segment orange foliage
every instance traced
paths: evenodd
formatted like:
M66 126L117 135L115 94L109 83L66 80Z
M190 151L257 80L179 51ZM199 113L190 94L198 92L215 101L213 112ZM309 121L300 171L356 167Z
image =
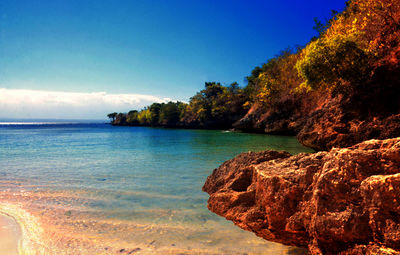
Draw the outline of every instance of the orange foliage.
M283 54L277 57L270 60L262 66L262 72L260 72L256 80L256 89L255 93L256 101L265 104L273 104L277 100L281 100L285 96L290 95L295 88L296 88L298 84L302 83L302 79L297 73L295 66L298 60L300 55L299 53L283 52Z
M376 65L382 65L387 64L394 65L398 65L400 61L400 1L396 0L357 0L348 2L348 8L342 13L338 15L326 32L324 36L328 38L339 34L346 35L354 35L358 38L357 42L359 46L373 54L378 58Z

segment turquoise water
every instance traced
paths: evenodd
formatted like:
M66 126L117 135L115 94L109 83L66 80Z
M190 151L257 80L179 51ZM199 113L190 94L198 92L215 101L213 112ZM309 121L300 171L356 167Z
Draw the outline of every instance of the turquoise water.
M74 236L94 235L98 239L103 240L104 250L109 250L106 246L124 247L128 245L141 248L138 252L182 254L270 254L292 254L295 250L262 240L236 227L231 223L207 210L206 203L208 196L200 190L208 175L223 162L242 152L270 149L285 150L294 153L310 151L300 145L294 137L274 136L233 132L202 130L185 130L138 127L116 127L99 123L87 124L83 123L67 124L19 124L13 125L0 124L0 188L4 190L3 199L21 203L48 224L55 235L63 235L64 231L74 233ZM84 218L91 221L88 227L83 227L77 223ZM59 249L63 249L63 243L56 243ZM62 232L60 225L68 226Z

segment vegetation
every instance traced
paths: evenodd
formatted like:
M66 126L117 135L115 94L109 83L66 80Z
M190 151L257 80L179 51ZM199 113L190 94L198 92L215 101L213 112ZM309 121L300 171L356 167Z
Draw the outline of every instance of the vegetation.
M205 82L205 88L193 96L188 104L180 102L155 103L140 111L132 111L126 114L118 114L114 113L107 115L112 119L114 124L159 126L227 128L244 116L250 108L259 107L265 112L272 111L280 111L284 108L293 107L302 108L313 100L327 97L334 97L338 95L348 95L360 89L367 90L377 79L378 70L400 70L400 2L391 0L353 0L346 2L347 7L342 13L332 12L332 16L325 24L317 20L314 29L318 31L318 36L311 39L308 45L302 48L287 49L261 66L255 67L247 78L247 84L243 89L235 82L228 86L224 86L216 82ZM381 90L385 90L389 85L384 82L378 82Z
M245 113L245 107L243 106L247 99L246 95L236 82L233 83L228 86L224 86L219 83L213 82L205 82L205 88L192 97L183 114L183 121L191 126L196 126L217 128L218 127L226 128L231 126L236 121L242 117Z
M388 60L392 62L391 65L398 65L398 59L400 35L399 32L400 20L400 3L397 1L382 0L378 1L371 0L351 1L347 2L347 9L342 13L337 15L329 22L330 26L326 31L322 33L318 39L312 42L306 47L302 53L302 57L296 65L301 77L306 81L302 85L314 90L319 87L324 87L328 89L339 89L339 92L345 92L347 87L353 87L358 84L363 83L367 83L374 73L377 66L387 64Z
M205 88L192 97L188 104L181 102L155 103L139 111L133 110L126 114L118 113L120 114L113 113L108 115L116 125L132 125L155 126L178 127L188 126L189 127L206 127L219 128L230 127L233 123L243 116L246 110L243 105L247 100L246 95L236 82L228 86L224 86L219 83L213 82L205 82Z
M118 113L116 112L112 113L111 113L106 116L111 119L113 120L111 121L115 121L115 119Z
M320 38L309 44L305 50L304 50L302 58L297 62L296 66L300 75L305 80L302 85L310 89L316 89L319 87L323 87L329 89L333 89L361 82L369 76L370 70L369 61L372 56L358 45L351 35L342 35L338 34L330 38Z
M247 77L248 84L245 90L249 95L250 101L247 105L251 105L258 102L267 107L271 107L279 100L286 95L290 95L295 87L302 82L302 80L297 73L295 66L300 57L299 50L301 49L286 49L280 53L277 57L271 59L260 67L256 67L252 72L251 76Z

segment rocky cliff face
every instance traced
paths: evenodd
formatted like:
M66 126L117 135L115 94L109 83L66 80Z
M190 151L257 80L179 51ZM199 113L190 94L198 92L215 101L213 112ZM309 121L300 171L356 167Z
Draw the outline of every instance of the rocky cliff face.
M301 129L304 124L304 121L301 113L296 110L298 101L294 100L287 100L283 101L279 104L277 106L268 108L259 104L255 104L247 113L245 116L235 123L233 125L234 128L247 132L265 133L269 134L290 135L296 135Z
M251 231L265 239L285 244L308 248L312 254L400 254L400 138L384 140L372 140L361 143L349 148L333 149L328 152L323 151L313 154L301 154L293 156L285 152L267 151L256 153L243 153L223 164L208 177L203 189L210 194L208 205L210 210L232 221L241 228Z
M388 113L384 111L373 111L377 109L368 109L368 106L377 107L377 105L383 106L385 102L370 104L371 99L365 99L364 105L360 105L359 100L339 97L336 97L325 101L322 105L315 104L310 108L305 111L298 111L295 106L299 105L303 102L282 102L285 106L269 109L265 109L261 106L257 105L240 120L234 124L235 128L245 131L272 134L297 135L299 142L306 146L314 149L318 151L324 150L328 150L334 147L348 147L366 140L373 139L384 139L398 137L400 136L400 111L397 109L393 109ZM393 100L385 103L394 106ZM394 94L400 95L400 92L393 91ZM388 97L382 97L383 102ZM399 103L400 99L394 100Z
M345 93L339 95L335 95L322 91L315 91L307 94L280 99L273 106L264 106L256 103L245 116L234 124L235 128L245 131L273 134L290 134L297 135L299 142L318 151L323 150L328 150L334 147L348 147L369 139L386 139L400 136L400 66L377 69L371 81L367 84L361 84L355 85Z
M307 117L305 121L303 119L300 131L296 134L299 142L308 147L318 150L328 150L334 147L346 147L371 139L384 139L400 137L400 115L398 110L391 113L381 112L373 112L373 109L369 109L364 105L360 105L357 100L351 99L336 98L329 101L320 108L310 113ZM365 104L368 104L369 100L365 100Z

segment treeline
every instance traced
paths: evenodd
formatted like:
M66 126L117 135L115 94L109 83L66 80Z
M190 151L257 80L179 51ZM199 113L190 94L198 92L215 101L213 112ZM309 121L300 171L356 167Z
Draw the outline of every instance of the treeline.
M178 123L185 108L187 104L180 102L170 102L166 103L154 103L140 111L134 110L131 111L126 114L122 113L112 113L107 116L113 119L113 124L118 125L127 125L136 126L140 125L147 126L174 126Z
M206 82L205 88L192 97L188 104L180 102L156 103L140 111L132 111L126 114L111 113L112 123L118 125L138 125L219 128L230 128L236 122L236 127L247 129L246 125L261 126L283 119L291 120L276 129L298 129L297 118L308 113L324 100L339 96L350 97L362 91L368 91L388 96L388 105L398 105L397 94L390 93L399 91L400 49L400 1L386 0L354 0L346 2L346 8L342 13L332 12L332 17L324 23L317 21L315 28L319 33L318 37L313 37L306 46L282 51L279 55L254 69L248 77L246 86L242 88L236 83L226 86L213 82ZM246 115L246 123L241 120ZM253 114L254 118L248 118Z
M384 67L392 70L399 67L400 51L400 2L391 0L360 0L346 2L346 8L342 13L332 12L333 17L324 24L317 20L315 28L320 36L312 38L306 47L293 50L286 50L260 67L256 67L248 78L248 84L246 89L251 91L253 102L258 102L272 106L286 97L294 97L316 91L332 93L333 96L339 94L346 95L350 94L361 85L370 84L376 78L377 70Z
M184 127L197 128L228 128L245 114L246 109L243 105L248 101L248 97L243 89L235 82L228 86L224 86L216 82L205 82L205 88L192 97L188 103L179 102L155 103L139 111L133 110L127 113L111 113L107 116L112 119L112 124L116 125L145 126Z

